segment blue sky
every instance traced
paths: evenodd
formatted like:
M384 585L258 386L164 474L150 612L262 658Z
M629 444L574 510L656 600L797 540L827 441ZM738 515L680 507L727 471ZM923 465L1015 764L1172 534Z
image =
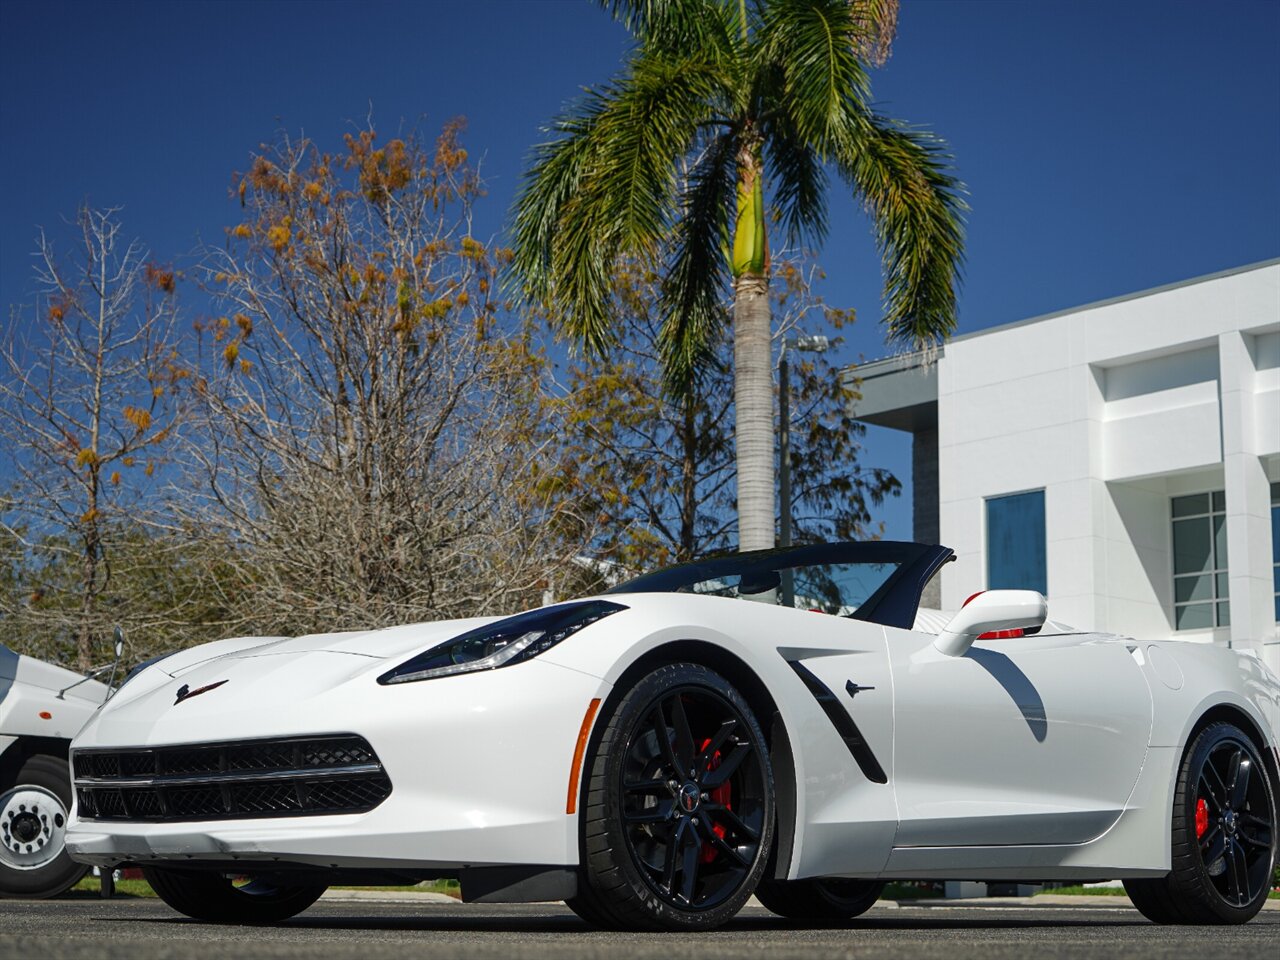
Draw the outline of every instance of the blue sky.
M544 123L583 85L604 81L617 70L629 38L605 13L579 0L473 0L463 3L315 0L284 2L5 2L0 7L0 262L0 309L31 299L31 253L38 224L53 230L82 202L121 207L127 233L141 237L159 258L182 261L203 240L217 242L237 215L227 187L254 147L282 128L331 144L371 114L383 133L414 124L428 134L455 114L469 117L468 147L482 159L491 194L476 225L481 233L500 232L526 153ZM930 127L950 141L972 206L959 328L968 331L1280 255L1280 4L1269 0L1225 0L1211 5L1181 0L904 0L893 58L872 79L884 112ZM820 259L830 276L823 292L831 303L860 311L848 357L884 355L878 328L880 273L866 222L850 198L834 198L831 232ZM907 438L877 430L869 436L866 462L909 473ZM909 499L885 509L890 535L910 536Z

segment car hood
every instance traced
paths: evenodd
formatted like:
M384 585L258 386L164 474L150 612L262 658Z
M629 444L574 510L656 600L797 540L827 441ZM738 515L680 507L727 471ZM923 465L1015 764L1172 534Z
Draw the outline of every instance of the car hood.
M209 738L211 729L224 729L227 715L245 712L287 724L287 715L320 698L331 697L346 684L370 682L384 671L421 651L496 618L472 618L367 631L286 638L260 637L219 641L176 654L139 673L106 703L99 717L110 716L113 737L139 744Z
M497 616L439 621L363 631L311 634L293 638L277 637L245 637L213 642L181 652L158 662L155 666L170 677L182 678L199 669L224 662L286 656L299 657L319 653L340 654L378 660L393 659L413 655L483 624L501 619Z

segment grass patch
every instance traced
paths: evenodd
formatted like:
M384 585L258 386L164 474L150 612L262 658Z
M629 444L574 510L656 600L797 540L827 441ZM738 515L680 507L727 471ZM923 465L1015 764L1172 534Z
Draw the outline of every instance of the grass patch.
M143 879L116 880L115 887L115 896L125 898L136 898L140 897L153 898L157 896L148 883ZM79 881L65 896L81 897L86 896L100 896L101 882L99 878L92 875L88 875Z
M1112 896L1127 896L1123 887L1086 887L1077 885L1073 886L1039 890L1036 895L1050 894L1057 895L1089 895ZM1274 889L1268 893L1268 900L1280 900L1280 889Z

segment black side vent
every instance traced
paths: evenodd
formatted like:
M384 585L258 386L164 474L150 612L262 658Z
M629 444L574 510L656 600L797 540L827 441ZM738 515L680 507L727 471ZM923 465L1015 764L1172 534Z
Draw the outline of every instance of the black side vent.
M887 783L888 777L854 721L833 692L813 673L799 661L787 661L790 666L813 696L839 734L862 773L872 782L883 784Z

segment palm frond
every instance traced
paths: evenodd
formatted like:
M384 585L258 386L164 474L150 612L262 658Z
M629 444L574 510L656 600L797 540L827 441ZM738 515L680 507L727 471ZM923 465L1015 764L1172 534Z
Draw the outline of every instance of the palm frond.
M736 137L723 132L709 142L693 166L683 195L674 237L674 253L670 260L662 293L663 324L660 337L667 391L678 396L691 385L697 372L705 367L712 355L715 341L726 323L721 297L728 281L723 247L729 231L729 212L736 184Z
M943 141L928 133L879 116L867 115L850 117L851 135L837 158L840 172L865 202L872 217L885 268L884 321L889 339L916 349L932 346L955 330L956 322L956 295L963 259L964 215L968 208L963 198L964 188L952 172L952 160Z
M869 95L869 82L858 52L866 30L849 0L772 0L765 6L758 47L759 71L778 71L782 88L769 97L769 106L785 111L798 136L825 161L833 155L844 133L851 100L856 107L865 103Z
M597 97L588 97L575 106L574 110L553 122L547 132L557 134L559 138L534 146L514 204L514 255L512 272L508 277L508 288L517 283L524 289L511 291L532 300L547 300L551 294L552 281L550 255L555 239L556 229L565 206L576 194L591 165L594 129L605 102Z
M899 0L849 0L859 27L860 38L857 51L864 62L872 66L881 66L890 58L893 41L896 35L899 7Z
M715 105L723 99L721 78L716 69L703 61L641 55L634 61L631 73L592 93L554 127L565 136L540 147L517 200L515 271L528 298L548 301L560 315L564 329L591 350L603 350L613 338L608 301L612 269L622 255L653 259L669 232L677 195L676 162L688 152L703 125L715 119Z
M704 57L710 55L722 62L734 57L741 39L737 0L599 0L600 6L607 10L642 42L650 53L662 51L685 55L699 50Z
M764 123L767 178L774 190L773 200L779 212L788 243L807 242L819 244L825 239L827 231L827 200L828 176L824 165L814 149L802 141L786 116L780 115Z

